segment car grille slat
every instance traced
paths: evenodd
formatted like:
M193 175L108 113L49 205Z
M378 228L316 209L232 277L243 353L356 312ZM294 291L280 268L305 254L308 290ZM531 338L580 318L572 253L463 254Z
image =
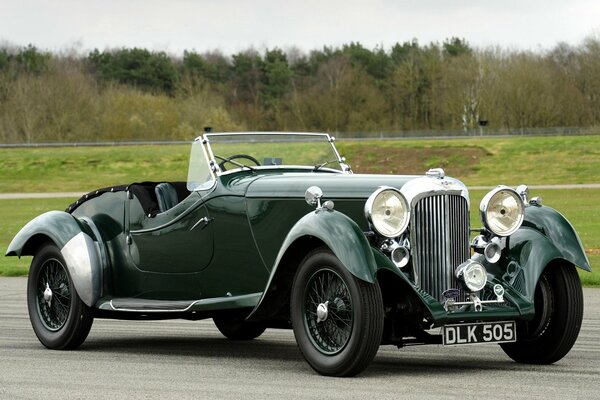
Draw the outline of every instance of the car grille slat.
M469 258L469 219L468 204L465 198L459 195L449 194L434 194L422 198L413 205L414 212L411 222L411 241L413 245L412 253L415 273L415 284L435 298L440 301L444 300L442 293L449 288L459 288L454 273L456 267Z

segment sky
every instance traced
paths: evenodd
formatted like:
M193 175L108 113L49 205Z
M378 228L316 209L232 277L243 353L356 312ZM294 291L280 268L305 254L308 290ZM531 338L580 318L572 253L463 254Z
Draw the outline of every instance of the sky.
M208 51L219 49L226 54L233 54L251 47L259 49L278 47L286 50L295 47L303 51L353 42L359 42L368 48L382 47L387 50L397 42L411 41L414 37L422 44L441 42L450 37L461 37L474 47L500 46L508 49L535 50L549 49L559 42L577 45L588 36L600 37L600 0L374 0L366 1L344 0L306 0L300 1L246 0L0 0L0 43L19 46L30 44L42 49L56 52L74 50L85 54L95 48L102 50L110 48L137 47L179 55L185 50Z

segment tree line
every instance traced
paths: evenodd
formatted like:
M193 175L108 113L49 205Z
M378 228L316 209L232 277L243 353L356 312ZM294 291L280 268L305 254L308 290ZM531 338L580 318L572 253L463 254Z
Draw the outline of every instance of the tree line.
M484 120L490 128L515 129L537 127L573 126L587 127L600 125L600 38L588 37L578 45L559 43L549 50L527 51L491 47L476 49L463 39L454 38L422 45L416 40L396 44L388 49L377 47L370 49L356 42L304 52L295 48L258 50L250 48L229 56L218 50L207 52L185 51L181 57L140 48L96 49L85 55L70 51L51 53L31 45L23 47L0 46L0 141L4 143L164 139L189 139L197 136L205 125L219 131L260 130L349 132L377 132L434 129L463 129L471 133Z

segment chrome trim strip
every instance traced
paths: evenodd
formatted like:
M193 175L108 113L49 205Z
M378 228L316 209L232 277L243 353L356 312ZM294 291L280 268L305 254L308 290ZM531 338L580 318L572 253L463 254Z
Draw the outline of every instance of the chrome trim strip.
M194 301L184 308L178 309L166 309L162 310L148 309L139 309L123 308L119 308L115 307L111 299L109 303L111 308L115 311L131 312L150 313L155 313L159 312L162 313L179 312L183 312L187 311L196 304L203 300L198 300Z
M259 292L237 296L226 296L214 298L203 299L192 301L188 306L184 308L159 310L149 309L118 308L113 305L113 300L110 300L109 304L113 311L145 313L173 313L186 312L195 306L207 306L221 303L234 302L242 300L251 300L255 299L257 300L250 303L254 304L247 307L252 307L256 305L262 296L263 292Z

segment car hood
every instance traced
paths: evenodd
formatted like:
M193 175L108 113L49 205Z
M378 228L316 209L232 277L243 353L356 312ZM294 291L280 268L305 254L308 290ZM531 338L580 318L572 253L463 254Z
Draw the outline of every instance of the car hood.
M290 198L303 197L307 188L311 186L318 186L323 190L325 198L366 198L378 188L382 186L390 186L400 189L408 182L423 176L347 174L303 173L293 173L282 175L268 175L257 178L247 187L246 197L253 198L270 198L277 197Z

